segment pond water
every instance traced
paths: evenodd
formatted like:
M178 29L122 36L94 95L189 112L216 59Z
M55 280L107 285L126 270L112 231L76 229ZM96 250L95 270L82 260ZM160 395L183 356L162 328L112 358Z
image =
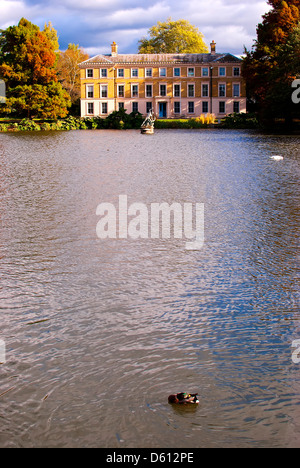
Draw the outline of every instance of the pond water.
M137 131L94 131L0 134L0 338L5 345L5 360L0 366L0 447L104 447L108 448L300 447L300 364L295 341L300 340L299 275L299 230L300 176L299 137L268 135L245 131L197 130L157 130L153 136L142 135ZM129 203L203 203L205 208L205 240L202 250L186 251L184 239L99 239L96 234L98 204L105 202L117 205L119 195L127 195ZM168 394L182 391L199 392L200 406L180 407L167 404ZM274 155L284 156L282 161L271 160Z

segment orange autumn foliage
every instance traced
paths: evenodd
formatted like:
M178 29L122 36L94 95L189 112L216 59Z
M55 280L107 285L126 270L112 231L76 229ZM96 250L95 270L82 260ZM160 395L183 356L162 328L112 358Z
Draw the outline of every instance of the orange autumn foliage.
M291 98L292 90L291 85L299 73L300 55L300 0L269 0L272 9L263 16L263 22L257 26L257 39L251 51L245 50L246 54L243 63L243 75L246 81L249 101L254 104L262 120L269 121L276 117L284 119L288 123L300 113L294 105Z
M23 17L17 26L12 26L1 32L0 37L0 76L6 81L7 91L6 112L12 112L20 116L48 118L66 117L70 104L70 96L62 87L61 83L59 83L55 66L57 57L56 50L58 45L57 34L50 24L45 26L43 31Z

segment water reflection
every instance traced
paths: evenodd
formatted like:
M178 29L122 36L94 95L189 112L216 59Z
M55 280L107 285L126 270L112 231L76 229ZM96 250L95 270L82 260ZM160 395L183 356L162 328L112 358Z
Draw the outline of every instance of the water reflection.
M1 337L7 342L7 364L1 367L1 393L13 388L0 398L1 413L0 446L194 447L205 446L299 446L299 421L297 414L299 395L299 368L291 362L291 342L299 337L298 254L299 222L299 138L266 136L242 131L158 131L150 139L134 131L78 131L80 132L1 135L0 146L0 220L1 284L0 289ZM178 202L205 203L205 246L200 252L186 252L184 240L99 240L96 235L96 208L100 202L118 203L119 194L127 194L129 203ZM202 402L196 412L174 408L167 403L168 394L180 391L199 391ZM283 154L281 163L270 160L272 154Z

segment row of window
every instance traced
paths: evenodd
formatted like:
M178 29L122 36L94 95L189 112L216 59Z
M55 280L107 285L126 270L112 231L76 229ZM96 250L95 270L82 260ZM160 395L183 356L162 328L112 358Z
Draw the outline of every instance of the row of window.
M139 97L139 84L131 84L131 97L134 98ZM153 84L145 84L145 94L148 99L153 97ZM108 98L108 85L104 85L100 85L100 98ZM181 97L181 84L173 84L173 97ZM125 98L125 85L117 85L117 94L119 98ZM218 91L219 97L226 97L226 84L222 83L223 84L219 84ZM233 97L240 97L240 83L233 83ZM167 95L167 84L159 84L159 96L163 97ZM195 97L195 84L188 84L187 91L188 97ZM202 84L202 97L209 97L209 84ZM94 85L87 85L87 98L94 98Z
M226 114L226 103L223 101L219 101L219 114ZM181 101L174 102L174 114L181 114L181 103ZM195 114L195 103L192 101L188 103L188 114ZM108 102L101 102L101 114L108 114ZM94 103L89 101L87 108L87 113L90 115L94 115ZM209 111L209 102L205 101L202 104L202 113L207 114ZM238 113L240 112L240 102L236 101L237 102L233 102L233 112ZM132 112L139 112L139 102L132 102ZM146 102L146 113L148 113L152 110L153 106L153 102ZM124 108L124 102L119 102L119 109Z
M202 67L201 72L202 77L210 77L209 67ZM100 68L100 78L108 78L108 68ZM139 78L139 68L131 68L131 78ZM173 67L173 76L178 77L182 76L181 69L180 67ZM187 77L195 77L195 68L190 66L187 70ZM149 78L153 77L153 68L145 68L145 77ZM167 68L161 67L163 68L159 68L159 77L167 77ZM117 71L118 78L125 78L125 69L120 67ZM86 78L94 78L94 69L86 69ZM226 67L219 67L219 77L226 77ZM233 67L233 77L240 77L240 67Z

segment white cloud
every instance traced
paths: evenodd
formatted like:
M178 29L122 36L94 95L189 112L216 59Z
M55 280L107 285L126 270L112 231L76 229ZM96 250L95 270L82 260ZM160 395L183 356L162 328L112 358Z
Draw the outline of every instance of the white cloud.
M216 0L212 3L205 0L191 0L184 2L173 17L175 20L183 17L198 27L205 37L206 42L209 43L214 39L218 44L218 48L219 52L230 51L237 53L239 49L242 51L245 44L249 49L256 37L256 28L258 23L261 22L262 16L269 8L266 1L258 0L253 0L249 2L237 0Z
M119 51L126 53L136 53L138 40L145 36L150 27L160 21L164 21L171 16L173 20L186 19L199 28L204 35L207 45L214 39L217 43L217 51L222 52L242 53L244 44L250 49L256 36L256 26L261 20L261 16L270 8L265 0L254 0L250 2L245 0L216 0L212 3L204 0L149 0L144 4L137 0L0 0L0 30L17 23L22 16L42 27L49 20L58 31L61 48L65 48L69 42L78 43L90 53L107 53L110 49L110 44L114 39L119 45Z
M79 0L63 0L65 1L56 0L59 4L63 3L69 9L87 12L88 11L97 12L114 11L118 11L124 8L124 3L126 4L126 8L135 8L139 3L135 0L124 0L126 1L118 0L83 0L85 1Z
M17 23L21 17L28 13L28 9L23 1L7 0L1 0L0 7L0 29L5 29L11 25Z
M166 18L170 12L170 8L162 4L156 4L148 8L144 8L140 7L128 9L121 9L112 13L108 18L108 25L111 27L127 27L136 28L137 25L153 24L157 23L157 18Z

